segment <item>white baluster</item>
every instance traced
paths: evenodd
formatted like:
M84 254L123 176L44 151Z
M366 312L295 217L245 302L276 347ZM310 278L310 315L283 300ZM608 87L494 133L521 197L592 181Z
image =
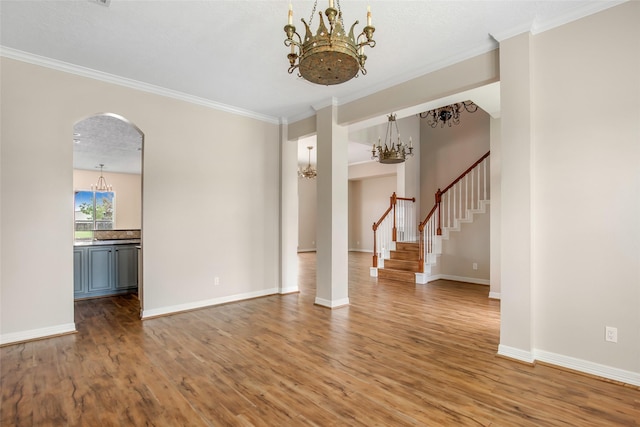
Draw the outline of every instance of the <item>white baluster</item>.
M446 193L447 201L447 218L446 216L447 222L447 227L450 227L451 225L451 200L450 193L448 192Z
M471 209L475 209L474 196L474 172L472 169L471 174Z
M485 158L484 162L483 160L484 174L484 187L483 200L487 200L487 193L486 184L487 172L486 167L487 163L487 159Z

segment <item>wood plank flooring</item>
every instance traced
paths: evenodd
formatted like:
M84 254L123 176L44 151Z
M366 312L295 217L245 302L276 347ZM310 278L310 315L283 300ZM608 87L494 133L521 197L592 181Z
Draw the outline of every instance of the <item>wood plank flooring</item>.
M638 389L542 365L533 367L496 356L499 334L499 301L487 299L488 287L441 280L427 285L410 285L368 277L370 254L350 253L349 306L332 310L315 306L315 253L300 254L300 293L256 299L143 321L137 320L138 304L133 295L75 302L78 334L1 347L1 426L452 426L637 426L640 422L640 393Z

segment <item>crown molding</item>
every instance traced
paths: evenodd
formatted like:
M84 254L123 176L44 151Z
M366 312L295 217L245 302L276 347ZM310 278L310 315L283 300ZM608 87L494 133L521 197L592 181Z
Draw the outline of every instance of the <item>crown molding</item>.
M339 105L336 97L333 97L326 99L312 105L313 108L316 112L322 109L329 107L335 107Z
M499 43L510 38L529 31L533 36L561 26L626 2L629 0L613 0L609 1L604 1L589 3L562 14L541 19L537 17L531 21L514 27L505 31L497 32L491 32L489 35Z
M230 113L274 124L281 124L278 118L235 107L154 85L76 65L25 52L4 46L0 46L0 56L72 74L141 91L179 100L213 109Z

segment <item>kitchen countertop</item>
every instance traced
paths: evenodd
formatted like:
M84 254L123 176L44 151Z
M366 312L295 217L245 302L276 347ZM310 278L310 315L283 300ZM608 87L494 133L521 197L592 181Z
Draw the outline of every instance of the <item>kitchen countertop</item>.
M115 240L94 240L78 241L74 241L74 246L95 246L114 245L135 244L140 245L141 241L140 239L117 239Z

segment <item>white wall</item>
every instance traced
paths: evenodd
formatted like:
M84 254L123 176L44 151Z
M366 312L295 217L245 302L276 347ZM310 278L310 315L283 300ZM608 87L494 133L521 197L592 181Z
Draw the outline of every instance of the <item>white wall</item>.
M396 189L396 180L394 176L385 176L358 180L353 180L349 182L349 249L368 252L373 252L373 233L372 226L388 208L390 203L390 197Z
M475 214L473 222L460 224L460 231L450 231L448 240L442 240L442 252L437 262L441 264L438 273L448 278L482 284L489 284L490 274L490 253L489 249L490 235L490 205L488 205L484 214ZM476 270L472 267L476 263Z
M316 251L316 223L317 201L317 184L315 179L298 178L298 183L298 244L298 251L302 252L307 251Z
M536 36L533 44L534 134L533 147L533 219L534 341L536 349L583 359L636 372L640 383L640 28L640 3L632 2ZM604 332L606 325L618 327L618 344L605 343Z
M536 359L640 385L640 220L640 31L640 2L628 2L615 7L535 36L523 35L501 42L502 89L502 313L501 353L527 360ZM618 327L618 343L605 342L605 326Z
M123 116L145 133L143 238L144 242L144 309L147 316L230 300L277 292L279 277L279 130L277 125L9 59L2 58L1 182L2 186L1 225L1 337L3 342L69 331L74 329L72 259L73 218L72 130L78 120L99 112L111 112ZM222 156L230 139L235 141L233 159ZM47 216L37 209L25 209L25 206L47 206ZM219 277L220 286L213 286L214 277Z

